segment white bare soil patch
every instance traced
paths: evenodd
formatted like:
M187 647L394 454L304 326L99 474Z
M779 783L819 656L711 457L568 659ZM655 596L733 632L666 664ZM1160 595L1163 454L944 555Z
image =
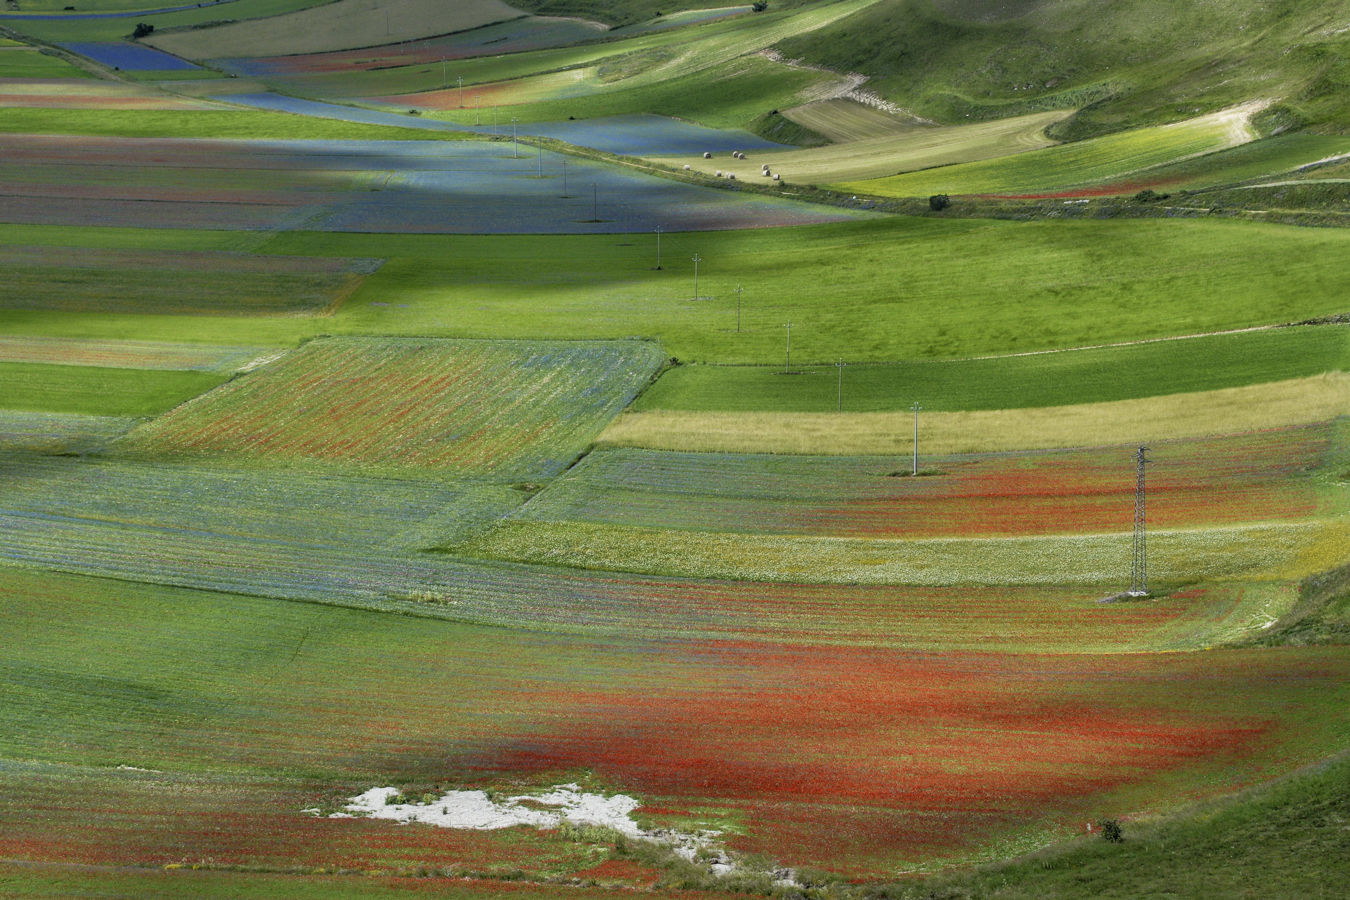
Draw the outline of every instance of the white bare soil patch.
M596 826L611 829L631 838L668 845L678 855L690 861L704 859L713 875L726 874L736 869L735 861L724 851L711 849L720 831L702 830L691 833L668 829L643 829L631 816L642 805L637 799L623 794L605 795L583 791L578 784L561 784L541 793L510 796L492 795L480 790L454 790L420 802L397 802L401 793L394 787L375 787L351 799L342 811L331 813L328 818L366 817L408 823L416 822L438 827L477 830L495 830L525 825L542 829L556 829L566 822L574 826ZM320 815L318 808L304 811Z
M483 791L473 790L449 791L433 801L414 803L394 803L400 792L394 787L375 787L352 799L344 812L335 813L332 817L359 816L403 822L419 822L440 827L480 830L494 830L524 825L542 828L556 828L565 820L575 825L594 825L613 829L631 837L642 837L643 833L630 815L641 805L635 798L621 794L610 796L583 792L576 784L563 784L544 794L493 798Z

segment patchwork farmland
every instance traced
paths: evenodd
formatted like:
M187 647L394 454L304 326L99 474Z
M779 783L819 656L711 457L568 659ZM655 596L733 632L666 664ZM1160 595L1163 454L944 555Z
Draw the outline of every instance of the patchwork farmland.
M1346 273L1350 109L1342 96L1347 0L1287 4L952 0L778 0L750 5L576 0L227 0L165 9L135 0L10 0L0 21L0 642L0 897L349 897L769 897L779 900L1318 897L1350 893L1350 718L1350 352Z

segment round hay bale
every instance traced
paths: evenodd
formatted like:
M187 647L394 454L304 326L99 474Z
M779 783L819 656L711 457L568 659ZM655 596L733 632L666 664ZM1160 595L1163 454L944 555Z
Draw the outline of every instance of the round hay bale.
M703 154L703 158L706 159L711 159L713 155L709 152L704 152Z

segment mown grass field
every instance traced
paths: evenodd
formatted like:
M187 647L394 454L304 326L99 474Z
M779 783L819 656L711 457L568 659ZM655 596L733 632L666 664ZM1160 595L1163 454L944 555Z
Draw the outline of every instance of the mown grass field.
M224 376L211 373L193 372L150 371L119 368L11 363L0 362L0 406L8 410L68 413L105 416L144 417L158 415L222 383Z
M85 79L90 77L89 73L56 56L46 55L35 49L4 48L0 55L0 78L76 78Z

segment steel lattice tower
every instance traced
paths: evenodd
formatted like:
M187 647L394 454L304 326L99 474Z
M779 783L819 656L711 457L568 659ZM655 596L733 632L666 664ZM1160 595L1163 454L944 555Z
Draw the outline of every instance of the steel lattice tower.
M1146 465L1150 462L1147 457L1148 447L1140 446L1135 456L1137 472L1134 520L1132 576L1129 594L1133 596L1146 596L1148 592L1147 552L1146 535Z

